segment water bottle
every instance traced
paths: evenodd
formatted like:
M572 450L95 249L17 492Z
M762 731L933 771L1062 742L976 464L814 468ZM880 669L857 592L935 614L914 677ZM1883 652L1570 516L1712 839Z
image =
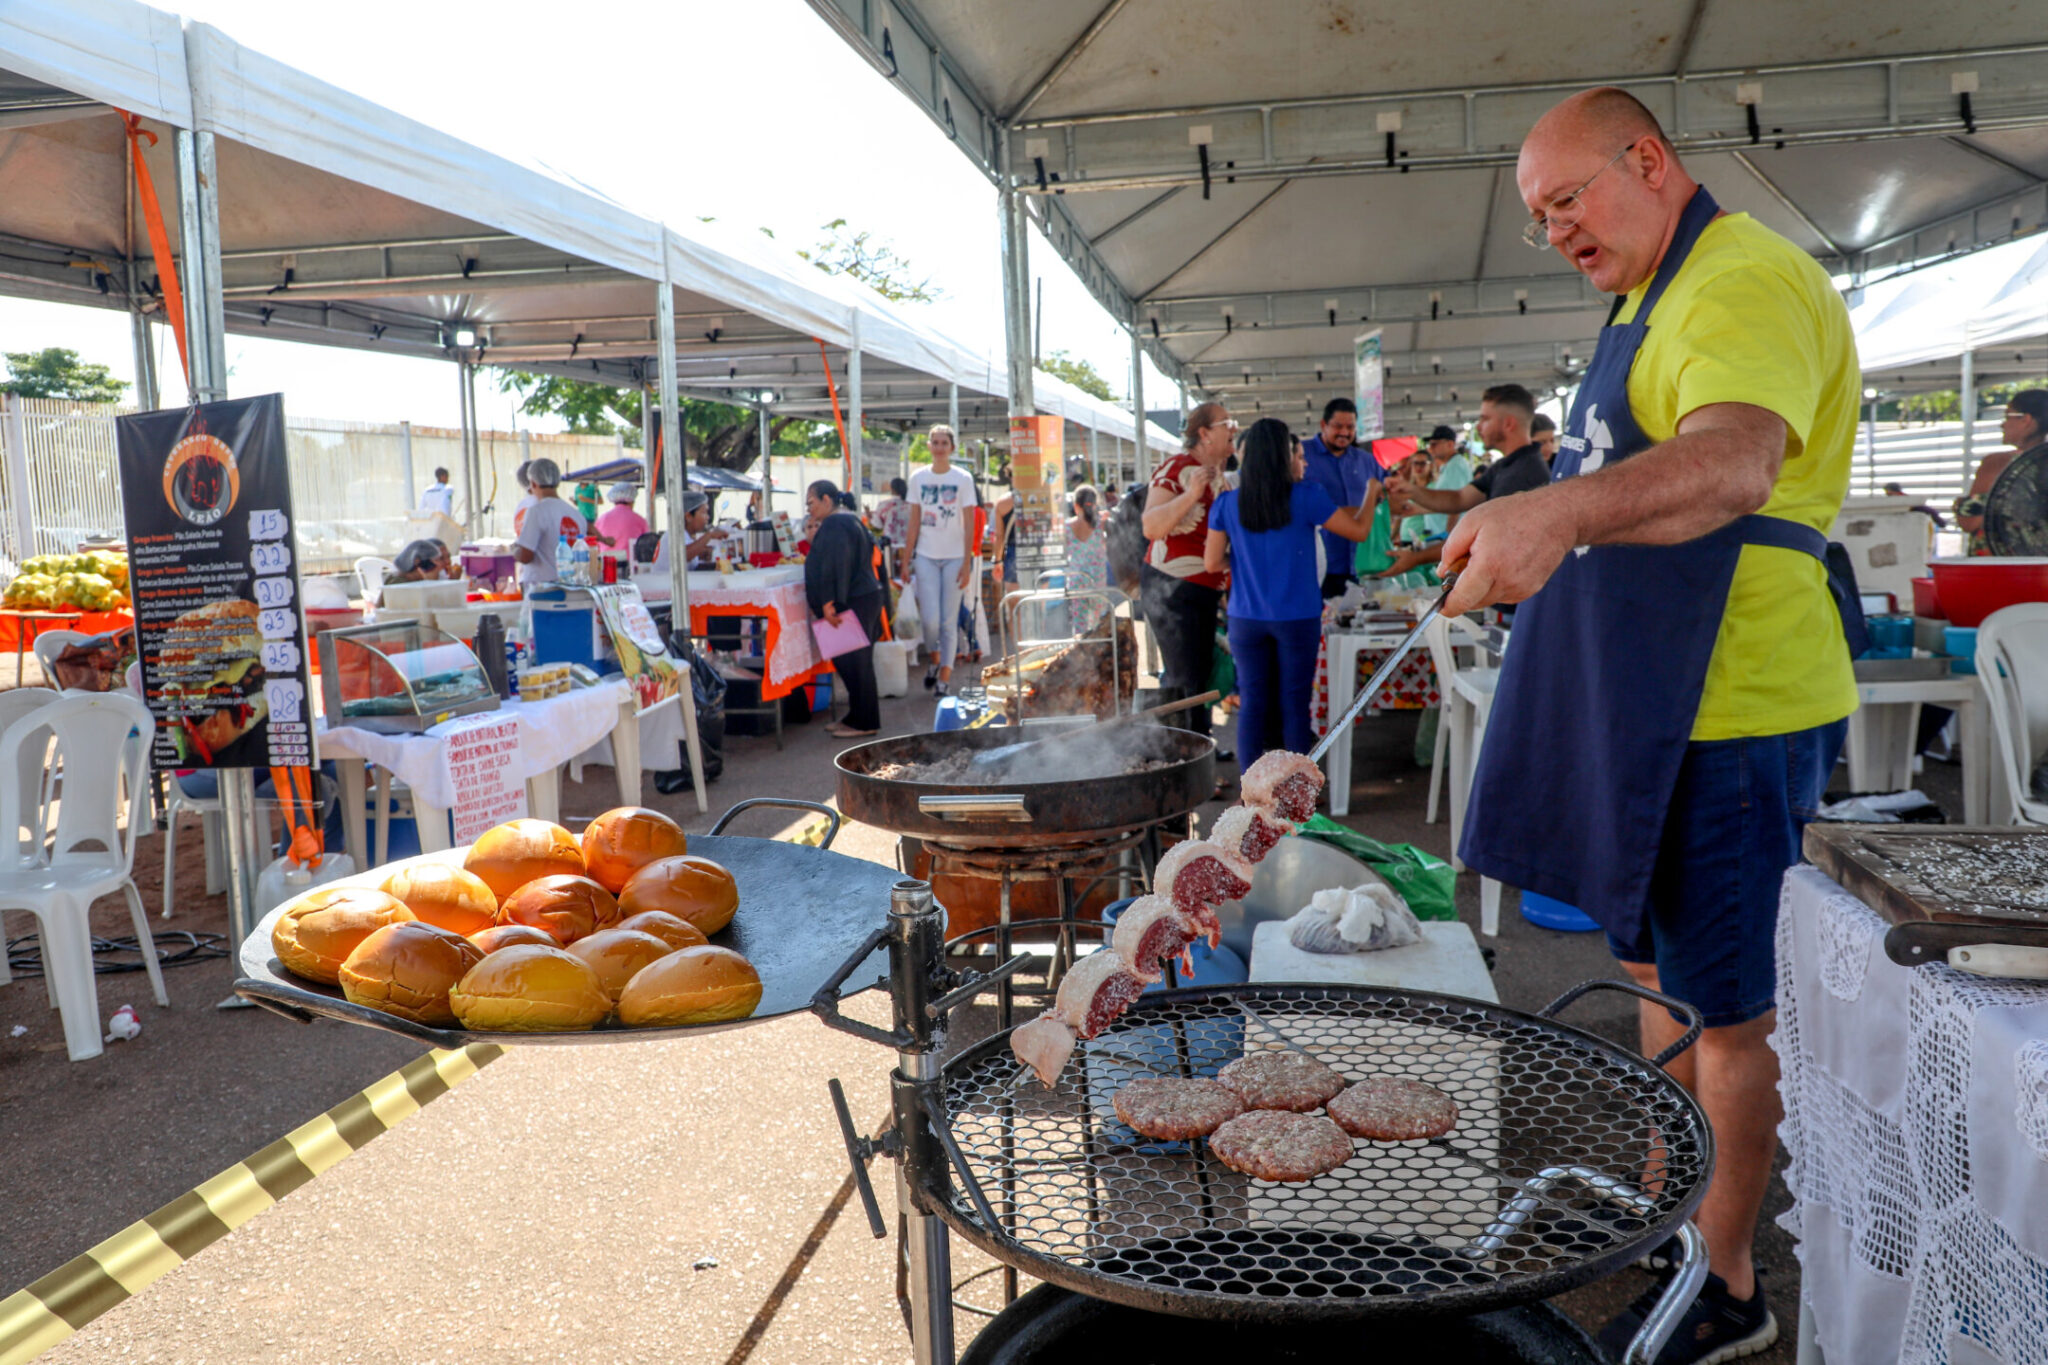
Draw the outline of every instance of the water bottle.
M559 537L556 558L556 573L557 581L565 583L573 582L574 562L574 552L569 535L564 531Z
M574 582L587 587L592 582L589 544L585 538L577 537L574 543Z

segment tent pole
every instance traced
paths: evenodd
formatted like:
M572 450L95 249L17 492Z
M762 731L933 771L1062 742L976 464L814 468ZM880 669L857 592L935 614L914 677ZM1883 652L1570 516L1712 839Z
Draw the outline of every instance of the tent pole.
M772 466L772 431L770 409L765 403L757 407L758 425L758 442L761 452L763 485L762 520L772 520L773 508L774 484Z
M1186 383L1182 381L1177 385L1178 395L1178 412L1181 428L1185 429L1189 405L1188 400L1188 391Z
M470 446L469 457L473 489L467 525L468 533L473 536L480 533L482 522L477 494L483 489L483 464L480 427L481 421L476 392L477 364L473 358L466 367L466 393L470 424Z
M668 235L664 227L661 237L661 272L657 296L658 355L665 490L668 508L671 575L671 633L689 639L691 631L687 577L687 534L684 501L686 486L686 454L678 401L675 306L668 247ZM680 695L692 782L700 814L709 812L693 684L686 664Z
M1023 195L1013 184L1010 169L1010 132L1006 126L998 128L1000 233L999 240L1003 286L1009 413L1013 419L1035 415L1032 367L1031 312L1028 275L1028 222Z
M457 361L459 430L459 439L464 487L465 508L464 521L473 536L475 532L477 497L477 462L474 454L473 435L476 418L471 406L473 392L469 380L470 361L459 357Z
M1091 481L1099 487L1102 482L1099 458L1099 431L1095 425L1091 424L1088 429L1089 457Z
M405 491L405 501L408 511L419 506L415 471L411 424L409 420L402 420L399 424L399 438L402 480Z
M846 440L844 490L850 492L858 491L856 479L863 463L863 409L864 405L860 313L857 308L852 315L852 342L848 359L848 377L849 405L846 414Z
M176 135L180 223L183 247L178 259L186 316L189 388L194 402L226 399L226 368L219 248L219 210L214 138L210 131L178 129ZM255 926L254 900L257 863L262 847L255 823L252 768L216 769L226 845L232 957ZM230 993L216 1008L245 1008L251 1004Z
M960 401L959 386L957 382L949 385L948 424L953 430L955 434L956 451L960 450Z
M1134 421L1134 437L1137 447L1141 479L1150 479L1150 450L1145 431L1146 421L1143 388L1143 356L1138 323L1134 316L1130 331L1131 379L1131 396Z
M643 485L649 496L648 518L650 531L661 529L662 515L662 491L654 485L654 455L656 447L654 428L655 398L644 381L641 385L642 407L640 423L642 441Z
M1962 355L1959 391L1960 415L1962 422L1961 450L1963 467L1961 485L1967 490L1975 475L1974 430L1978 417L1978 397L1976 389L1974 352L1966 349Z

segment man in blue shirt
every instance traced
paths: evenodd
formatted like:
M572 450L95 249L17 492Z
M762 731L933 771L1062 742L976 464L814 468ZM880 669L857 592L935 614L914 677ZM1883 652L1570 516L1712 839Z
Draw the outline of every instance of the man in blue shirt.
M1331 398L1323 410L1319 434L1303 442L1307 478L1321 486L1338 506L1355 508L1362 503L1368 484L1384 475L1369 446L1356 445L1357 425L1356 405L1348 398ZM1356 576L1353 569L1355 545L1327 530L1322 531L1326 565L1321 590L1324 599L1340 596Z

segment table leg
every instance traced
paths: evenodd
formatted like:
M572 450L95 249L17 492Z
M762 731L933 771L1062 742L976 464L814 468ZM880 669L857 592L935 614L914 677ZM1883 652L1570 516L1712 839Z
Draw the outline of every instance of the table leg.
M532 817L558 823L560 816L560 769L551 768L526 780L529 805Z
M1873 727L1872 704L1859 702L1858 708L1849 715L1844 745L1844 753L1848 768L1848 785L1851 792L1869 792L1869 763L1867 752L1870 731Z
M1991 728L1986 710L1987 702L1980 686L1973 687L1970 697L1955 704L1959 714L1958 737L1964 800L1964 824L1974 826L2008 824L2012 816L2004 782L2002 764L1993 756Z
M375 866L383 866L389 859L389 839L393 777L389 769L379 766L377 785L377 810L375 820Z
M1358 650L1345 643L1326 649L1326 673L1328 697L1328 715L1333 725L1346 713L1356 697ZM1348 816L1351 785L1351 736L1347 734L1335 740L1326 756L1328 792L1331 816L1336 817Z
M621 805L640 806L642 791L642 772L639 727L639 714L637 702L630 698L620 704L618 724L612 737L615 770Z
M413 802L415 821L422 853L431 853L445 850L451 847L449 813L447 809L429 806L422 802L415 791Z
M353 757L336 757L336 764L342 790L344 825L344 849L359 870L367 870L371 865L367 860L367 838L365 814L367 795L366 760Z

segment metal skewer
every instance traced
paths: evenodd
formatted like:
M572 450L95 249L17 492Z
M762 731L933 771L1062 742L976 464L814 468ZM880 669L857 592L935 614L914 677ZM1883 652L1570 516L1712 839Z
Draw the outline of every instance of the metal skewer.
M1415 627L1379 666L1339 720L1333 724L1307 757L1313 762L1320 763L1328 751L1359 716L1440 614L1457 581L1458 573L1452 572L1442 580L1442 591L1420 619Z

